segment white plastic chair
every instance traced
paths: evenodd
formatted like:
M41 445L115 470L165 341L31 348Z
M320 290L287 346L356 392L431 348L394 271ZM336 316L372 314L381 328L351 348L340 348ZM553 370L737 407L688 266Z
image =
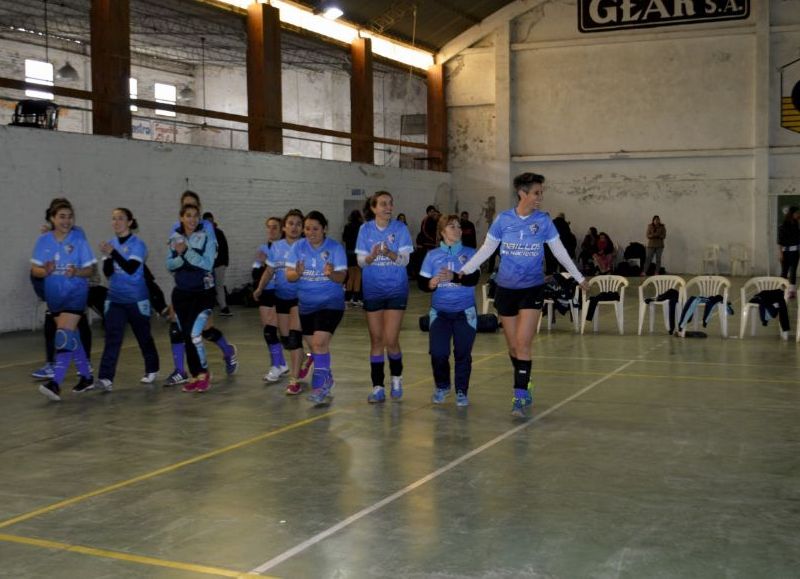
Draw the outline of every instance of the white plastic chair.
M490 284L486 283L481 286L482 300L482 305L481 314L488 314L489 312L490 305L494 306L494 299L489 297L488 292Z
M748 317L750 318L751 336L755 336L756 332L756 321L758 317L759 305L749 302L757 293L767 290L782 290L785 295L790 285L788 280L782 277L770 276L763 276L749 279L740 290L741 304L741 319L739 336L741 340L744 337L747 325Z
M748 249L745 245L737 243L729 245L730 266L731 276L746 276L750 274L750 261Z
M693 278L687 281L685 291L685 299L688 300L692 296L698 296L709 297L717 295L721 295L723 299L722 303L717 306L717 311L720 322L721 332L722 337L727 338L728 334L727 311L729 300L730 281L726 277L715 275L701 275ZM699 306L693 317L693 326L696 331L699 327L700 317ZM705 304L700 304L705 311Z
M638 289L639 293L638 335L641 335L645 317L649 309L650 320L649 329L650 333L654 333L655 317L655 306L662 306L665 327L668 331L670 326L669 313L669 300L658 300L654 299L672 288L678 291L678 300L674 314L676 318L679 316L686 298L685 293L686 282L682 277L673 275L656 275L646 279ZM644 300L650 299L654 300L648 303ZM677 324L677 318L673 321Z
M537 326L537 333L539 333L541 326L542 318L546 316L547 322L547 329L549 332L552 328L552 322L555 308L554 304L554 300L548 298L543 301L542 315L539 318ZM570 304L570 314L573 324L575 333L579 333L580 314L577 307L574 306L574 303L578 298L580 294L580 287L576 286L575 292L573 296L573 300ZM561 272L560 275L566 279L571 279L572 276L566 272Z
M581 289L582 295L581 322L581 334L584 333L586 320L588 315L589 303L589 295L592 291L592 287L596 287L599 293L606 292L618 292L620 296L620 300L604 301L598 302L593 319L593 331L597 333L599 326L599 310L602 305L609 305L614 307L616 316L617 324L620 335L624 334L623 312L624 306L625 289L629 284L628 280L622 276L614 275L602 275L593 277L589 282L588 292Z
M715 244L711 245L707 245L704 250L702 266L702 273L719 274L719 268L718 264L720 252L720 246Z

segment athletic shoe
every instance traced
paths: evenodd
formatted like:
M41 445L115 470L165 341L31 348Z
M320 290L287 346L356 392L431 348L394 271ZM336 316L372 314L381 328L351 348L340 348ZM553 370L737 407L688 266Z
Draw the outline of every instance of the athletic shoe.
M313 364L313 357L311 353L306 353L305 358L301 364L298 374L298 379L301 380L305 378L308 374Z
M466 407L470 404L466 393L462 391L458 391L456 394L456 407Z
M93 377L91 375L87 377L81 376L78 383L72 388L73 392L78 394L93 390L95 386Z
M210 388L211 376L210 372L205 372L198 376L195 382L195 386L194 390L199 393L206 392Z
M109 379L103 378L96 381L96 387L106 392L111 392L113 388L112 381Z
M324 383L322 387L313 390L311 394L306 398L313 403L315 407L329 406L333 398L331 391L335 385L335 383L331 375L329 375Z
M220 309L219 315L225 317L231 317L234 315L233 314L228 307L227 307Z
M403 397L402 376L391 376L391 386L390 395L393 400L399 400Z
M44 395L52 401L56 401L57 402L61 401L60 392L60 388L58 384L51 380L45 384L41 384L38 388L39 392Z
M384 403L386 399L385 394L385 388L382 386L377 386L377 385L373 387L373 393L369 394L367 399L368 403L372 404L379 403Z
M285 365L281 366L272 366L266 374L264 375L263 380L267 382L276 382L280 380L282 376L289 373L289 367Z
M785 341L787 341L789 338L789 331L781 331L780 334L781 339Z
M290 379L289 383L287 386L285 391L286 395L292 396L301 394L303 391L302 385L298 381L294 379Z
M440 388L436 387L433 394L432 399L432 404L443 404L446 398L450 393L450 388Z
M196 392L199 381L199 377L190 379L183 387L182 390L184 392Z
M235 374L238 370L238 356L237 358L238 351L236 345L231 345L232 353L229 355L224 357L225 366L225 370L227 375L231 375Z
M164 387L168 387L182 384L186 383L190 378L185 374L176 369L167 377L163 385Z
M146 384L152 384L156 381L157 377L157 372L152 372L154 373L146 373L140 380L141 383Z
M524 418L527 416L528 410L533 404L533 399L529 389L514 389L514 396L512 402L512 409L511 413L513 417Z
M46 363L40 368L32 372L31 376L37 379L42 380L50 380L54 378L54 367L50 362Z

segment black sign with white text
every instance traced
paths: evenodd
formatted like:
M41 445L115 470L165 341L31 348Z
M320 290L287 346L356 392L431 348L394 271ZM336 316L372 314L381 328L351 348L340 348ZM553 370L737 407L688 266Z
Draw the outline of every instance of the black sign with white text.
M684 24L743 19L748 18L750 13L750 0L578 0L578 24L581 32L594 32L630 28L644 28Z

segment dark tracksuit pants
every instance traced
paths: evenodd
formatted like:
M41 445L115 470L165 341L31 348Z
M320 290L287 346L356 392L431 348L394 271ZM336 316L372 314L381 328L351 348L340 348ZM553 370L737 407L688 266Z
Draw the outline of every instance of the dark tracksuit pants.
M153 373L159 371L159 356L151 333L149 316L145 316L140 312L138 304L134 303L128 304L109 302L105 312L105 344L100 367L99 378L113 380L115 375L119 354L123 341L126 324L129 324L137 341L145 362L145 373Z
M172 305L177 317L184 339L187 361L190 373L194 377L207 371L207 360L201 334L207 320L215 303L215 290L191 291L182 290L176 287L172 293ZM193 334L197 341L197 345L193 339Z
M462 312L449 313L445 312L437 312L435 318L430 326L429 331L430 354L435 384L437 388L447 388L451 385L449 359L452 339L455 364L454 375L455 390L467 393L470 379L472 358L471 353L476 334L476 330L468 323L466 314Z

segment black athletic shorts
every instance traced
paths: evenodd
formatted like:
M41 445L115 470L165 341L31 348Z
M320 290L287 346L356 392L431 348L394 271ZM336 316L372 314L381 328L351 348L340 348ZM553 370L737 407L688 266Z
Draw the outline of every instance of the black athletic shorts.
M263 290L259 297L258 306L270 308L275 307L276 300L274 288L269 290Z
M289 314L292 307L298 306L299 301L297 298L291 299L283 299L276 296L274 300L275 309L278 314Z
M541 310L543 306L544 294L544 284L528 288L514 289L505 288L501 286L497 287L494 303L496 309L499 315L508 317L515 316L523 309L536 309Z
M311 336L317 331L327 332L333 334L344 316L344 310L323 309L307 314L300 314L300 318L302 330L304 336Z

